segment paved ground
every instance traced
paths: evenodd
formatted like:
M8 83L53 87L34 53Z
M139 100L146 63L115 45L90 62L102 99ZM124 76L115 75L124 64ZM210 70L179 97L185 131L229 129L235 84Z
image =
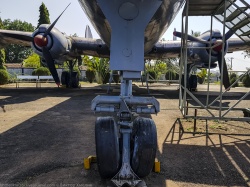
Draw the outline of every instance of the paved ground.
M88 187L103 186L113 186L109 181L103 180L99 177L96 164L92 165L90 170L83 170L83 158L95 155L94 132L94 123L98 114L94 114L90 109L91 100L97 95L106 94L106 88L95 84L85 85L80 89L58 89L52 84L43 84L41 88L37 89L32 85L25 84L16 89L14 85L2 86L0 90L0 106L4 106L0 111L0 186L28 185L69 186L84 186ZM171 128L175 123L176 119L182 117L178 107L178 95L177 86L152 85L150 93L160 101L162 111L157 115L148 116L154 120L157 126L158 142L157 158L161 163L161 173L152 173L144 179L148 186L162 187L166 186L171 187L178 186L182 187L191 186L250 186L250 136L214 135L207 137L201 134L194 136L190 134L184 134L181 140L178 139L178 133L173 134ZM229 132L250 134L250 128L249 123L212 121L209 130L223 134ZM243 88L233 88L225 97L224 105L231 106L249 89ZM134 95L147 95L147 89L134 85ZM182 119L183 126L186 131L192 131L192 121ZM199 86L199 92L195 93L201 100L205 98L204 86ZM249 96L238 107L250 107ZM197 124L199 132L204 132L204 120ZM216 98L218 87L214 86L211 95ZM230 116L242 116L242 112L231 112ZM118 89L114 87L112 95L118 95ZM177 133L179 125L177 123L175 127ZM194 105L193 100L189 104ZM190 110L190 114L194 113Z

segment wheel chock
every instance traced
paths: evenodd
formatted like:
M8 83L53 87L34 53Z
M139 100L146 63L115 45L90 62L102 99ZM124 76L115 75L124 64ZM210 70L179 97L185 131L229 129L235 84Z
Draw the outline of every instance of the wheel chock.
M90 168L91 163L95 163L97 159L96 160L96 156L89 156L88 158L84 158L84 169L89 170Z
M157 173L161 172L160 171L160 162L159 161L155 161L153 171Z

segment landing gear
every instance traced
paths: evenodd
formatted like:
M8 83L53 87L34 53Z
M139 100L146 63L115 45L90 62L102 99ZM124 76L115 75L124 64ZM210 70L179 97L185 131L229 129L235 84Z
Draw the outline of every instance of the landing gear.
M79 86L79 80L78 73L74 71L71 73L70 80L70 87L73 88L78 88Z
M70 72L66 71L63 71L61 77L61 84L64 85L68 88L78 88L79 86L79 82L78 73L73 71L73 73L72 71L70 75Z
M68 88L78 88L79 86L79 77L77 72L73 70L74 65L75 67L76 61L69 61L67 64L69 68L69 71L63 71L61 77L61 84L66 86Z
M117 112L117 120L116 124L112 117L102 117L97 119L96 124L96 149L99 173L104 178L109 178L114 177L110 180L119 187L127 184L131 186L135 186L143 181L138 177L146 177L152 170L155 159L157 147L157 136L155 124L152 119L139 117L134 120L134 113L154 114L159 112L159 102L153 97L138 97L132 96L132 80L123 80L121 75L121 96L97 96L92 102L91 109L97 112Z
M138 177L142 177L142 178L148 175L149 175L152 170L154 165L157 147L157 136L156 127L154 122L152 119L139 117L135 119L133 127L132 137L132 141L131 141L133 148L131 149L132 157L131 162L131 166L133 170Z
M119 171L120 167L120 154L119 149L118 132L117 127L113 118L111 117L98 117L96 121L95 131L96 145L96 152L98 168L99 173L102 178L110 178L112 177Z
M191 75L189 78L189 90L192 91L196 91L197 89L197 75Z
M70 79L70 75L68 71L63 71L61 75L61 84L66 86L68 88L69 87Z

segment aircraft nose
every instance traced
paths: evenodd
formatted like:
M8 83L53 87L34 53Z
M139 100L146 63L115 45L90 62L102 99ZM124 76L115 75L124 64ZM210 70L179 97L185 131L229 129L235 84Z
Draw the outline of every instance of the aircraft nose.
M37 46L42 47L43 47L47 46L48 42L47 37L45 37L42 35L36 35L34 38L34 42Z

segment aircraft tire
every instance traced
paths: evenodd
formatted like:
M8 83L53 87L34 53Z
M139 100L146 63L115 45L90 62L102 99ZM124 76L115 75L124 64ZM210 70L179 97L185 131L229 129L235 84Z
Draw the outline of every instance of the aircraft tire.
M71 88L78 88L79 84L79 82L78 73L76 72L72 72L71 77L71 86L70 84Z
M97 159L98 170L101 177L105 179L113 177L119 171L120 167L120 154L119 149L118 132L117 127L113 118L111 117L98 117L96 121L95 128L96 153Z
M197 88L197 84L198 78L197 80L197 75L191 75L189 79L189 85L190 91L195 91Z
M69 81L70 75L68 71L63 71L61 75L61 83L62 85L66 85L66 87L69 87Z
M145 177L150 174L152 170L154 165L157 147L157 133L155 124L153 120L149 118L148 118L139 117L135 119L131 139L131 143L132 143L131 147L132 153L131 166L133 170L138 177Z

